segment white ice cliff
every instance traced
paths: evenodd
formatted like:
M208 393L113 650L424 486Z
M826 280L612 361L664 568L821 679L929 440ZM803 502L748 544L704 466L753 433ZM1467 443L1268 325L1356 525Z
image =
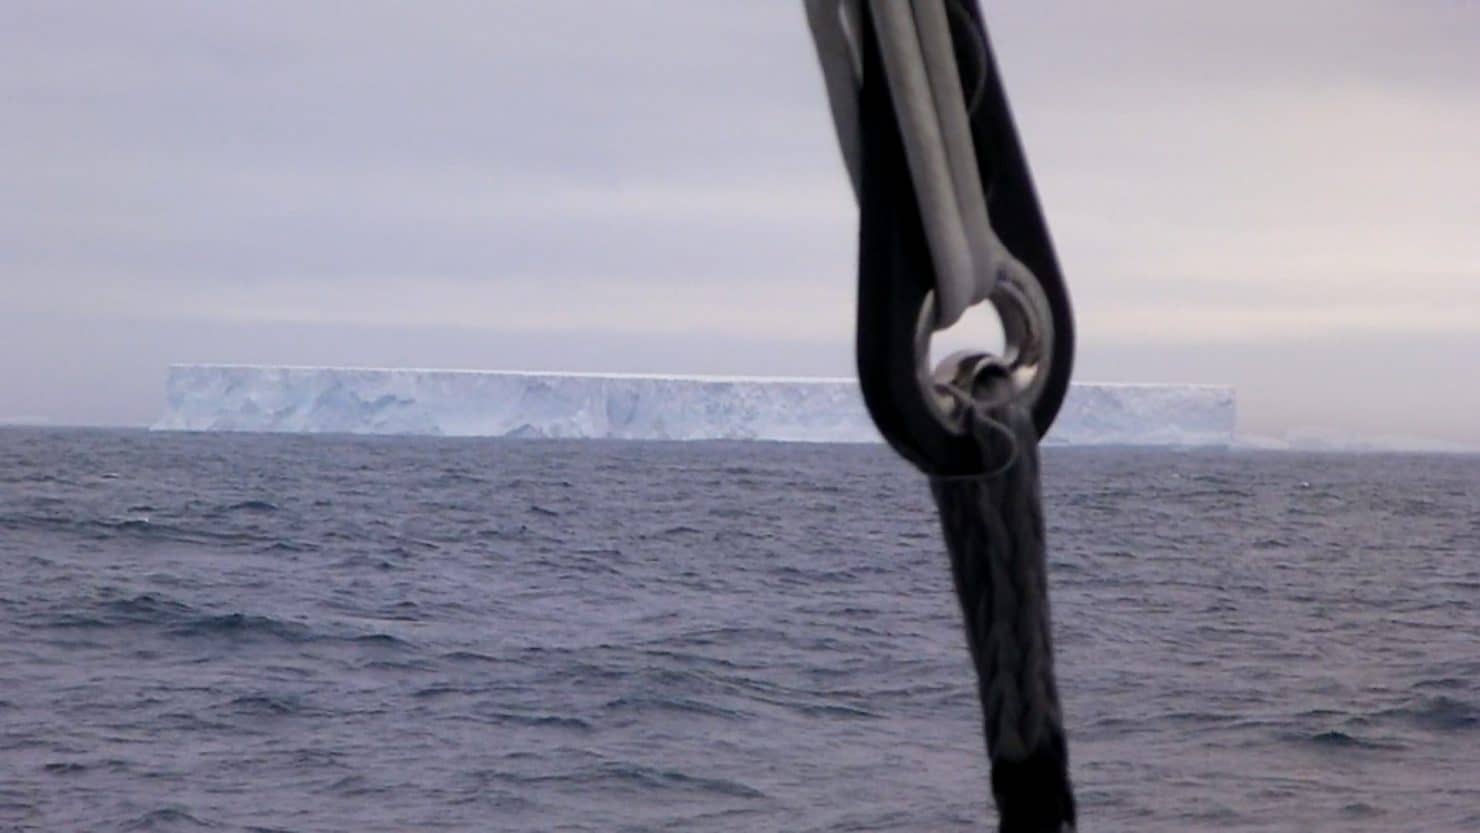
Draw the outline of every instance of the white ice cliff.
M195 365L177 365L168 370L166 411L156 430L560 437L684 440L729 439L836 442L878 442L854 380L538 373L526 372ZM1235 398L1232 388L1219 386L1140 384L1075 384L1047 440L1050 444L1229 445L1234 439Z

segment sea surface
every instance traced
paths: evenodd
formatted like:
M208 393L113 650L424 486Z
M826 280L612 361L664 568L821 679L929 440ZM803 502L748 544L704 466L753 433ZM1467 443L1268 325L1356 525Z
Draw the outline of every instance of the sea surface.
M325 437L6 429L0 445L0 831L168 831L970 831L995 825L970 667L926 482L882 447L722 443L647 443ZM1480 457L1047 449L1044 474L1058 666L1082 831L1480 831Z

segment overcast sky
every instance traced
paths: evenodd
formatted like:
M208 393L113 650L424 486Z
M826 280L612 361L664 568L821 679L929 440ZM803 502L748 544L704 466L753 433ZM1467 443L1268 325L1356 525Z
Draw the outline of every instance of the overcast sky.
M146 424L159 416L166 364L199 361L810 375L851 374L855 212L834 139L799 0L535 2L85 2L6 0L0 21L0 420L37 416L64 423ZM1080 327L1079 380L1235 383L1246 434L1314 433L1480 446L1480 1L1472 0L1245 0L1241 2L1019 0L985 3L1000 61L1075 301Z

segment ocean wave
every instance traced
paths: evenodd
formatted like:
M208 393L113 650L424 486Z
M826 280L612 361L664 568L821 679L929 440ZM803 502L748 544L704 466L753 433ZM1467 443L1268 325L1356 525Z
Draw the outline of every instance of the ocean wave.
M589 774L592 779L621 782L645 791L668 792L674 791L696 793L704 795L751 799L766 798L765 793L740 781L692 775L676 770L662 769L626 763L610 763Z
M498 663L498 659L490 655L473 651L459 650L444 653L439 657L443 660L455 663Z
M176 624L168 631L171 635L183 638L209 638L228 637L238 639L267 638L292 643L308 642L315 638L313 632L305 625L268 616L235 612L197 617Z
M480 717L491 721L497 725L509 725L525 727L547 728L582 731L589 731L594 727L592 722L580 717L569 715L531 714L503 710L481 711L474 712Z
M277 512L281 508L276 504L265 500L253 499L229 504L221 507L219 511L228 513L237 512L262 513Z
M1441 732L1466 731L1480 729L1480 708L1469 702L1446 696L1435 696L1418 698L1403 706L1378 712L1378 716L1408 722L1424 729Z
M1383 810L1365 802L1358 801L1346 804L1341 807L1341 812L1345 815L1358 818L1372 818L1386 814Z
M1303 736L1303 739L1318 747L1333 749L1354 749L1389 750L1402 748L1401 744L1379 741L1368 738L1361 738L1340 730L1327 730L1310 735Z
M154 594L146 593L126 598L109 600L85 606L56 615L45 622L45 626L57 628L103 628L120 626L162 624L172 623L196 613L195 609L183 603Z
M202 819L179 807L166 807L153 810L125 821L122 826L122 830L139 831L197 829L202 830L218 829L220 825Z
M351 774L340 778L328 785L327 791L335 794L359 798L370 796L386 794L391 792L391 788L383 784L376 784L366 777L358 774Z
M690 698L658 694L636 694L622 696L609 700L601 706L603 712L616 714L627 713L647 714L651 713L688 714L725 720L745 720L753 715L741 709L722 706Z
M257 553L276 553L281 552L299 554L319 551L320 547L316 544L299 540L279 539L256 548Z
M301 713L306 710L301 699L290 695L261 693L237 696L226 704L231 709L238 712L258 716L282 716Z

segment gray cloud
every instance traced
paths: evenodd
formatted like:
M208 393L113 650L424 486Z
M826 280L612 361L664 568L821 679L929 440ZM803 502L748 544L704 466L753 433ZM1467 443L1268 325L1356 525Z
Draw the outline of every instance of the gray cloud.
M850 337L854 219L798 3L793 0L727 4L623 1L597 4L499 3L10 3L0 15L0 189L0 278L6 289L0 327L26 346L5 358L0 415L45 413L64 421L145 421L156 407L164 362L182 359L778 373L846 372ZM1059 0L1032 4L987 3L995 40L1081 315L1084 378L1238 381L1248 428L1269 433L1312 424L1373 434L1416 433L1480 445L1462 385L1480 356L1480 169L1472 149L1480 144L1480 6L1456 0L1209 4L1148 0L1093 5ZM1337 408L1360 373L1400 355L1404 394L1436 403L1417 415L1370 401Z

